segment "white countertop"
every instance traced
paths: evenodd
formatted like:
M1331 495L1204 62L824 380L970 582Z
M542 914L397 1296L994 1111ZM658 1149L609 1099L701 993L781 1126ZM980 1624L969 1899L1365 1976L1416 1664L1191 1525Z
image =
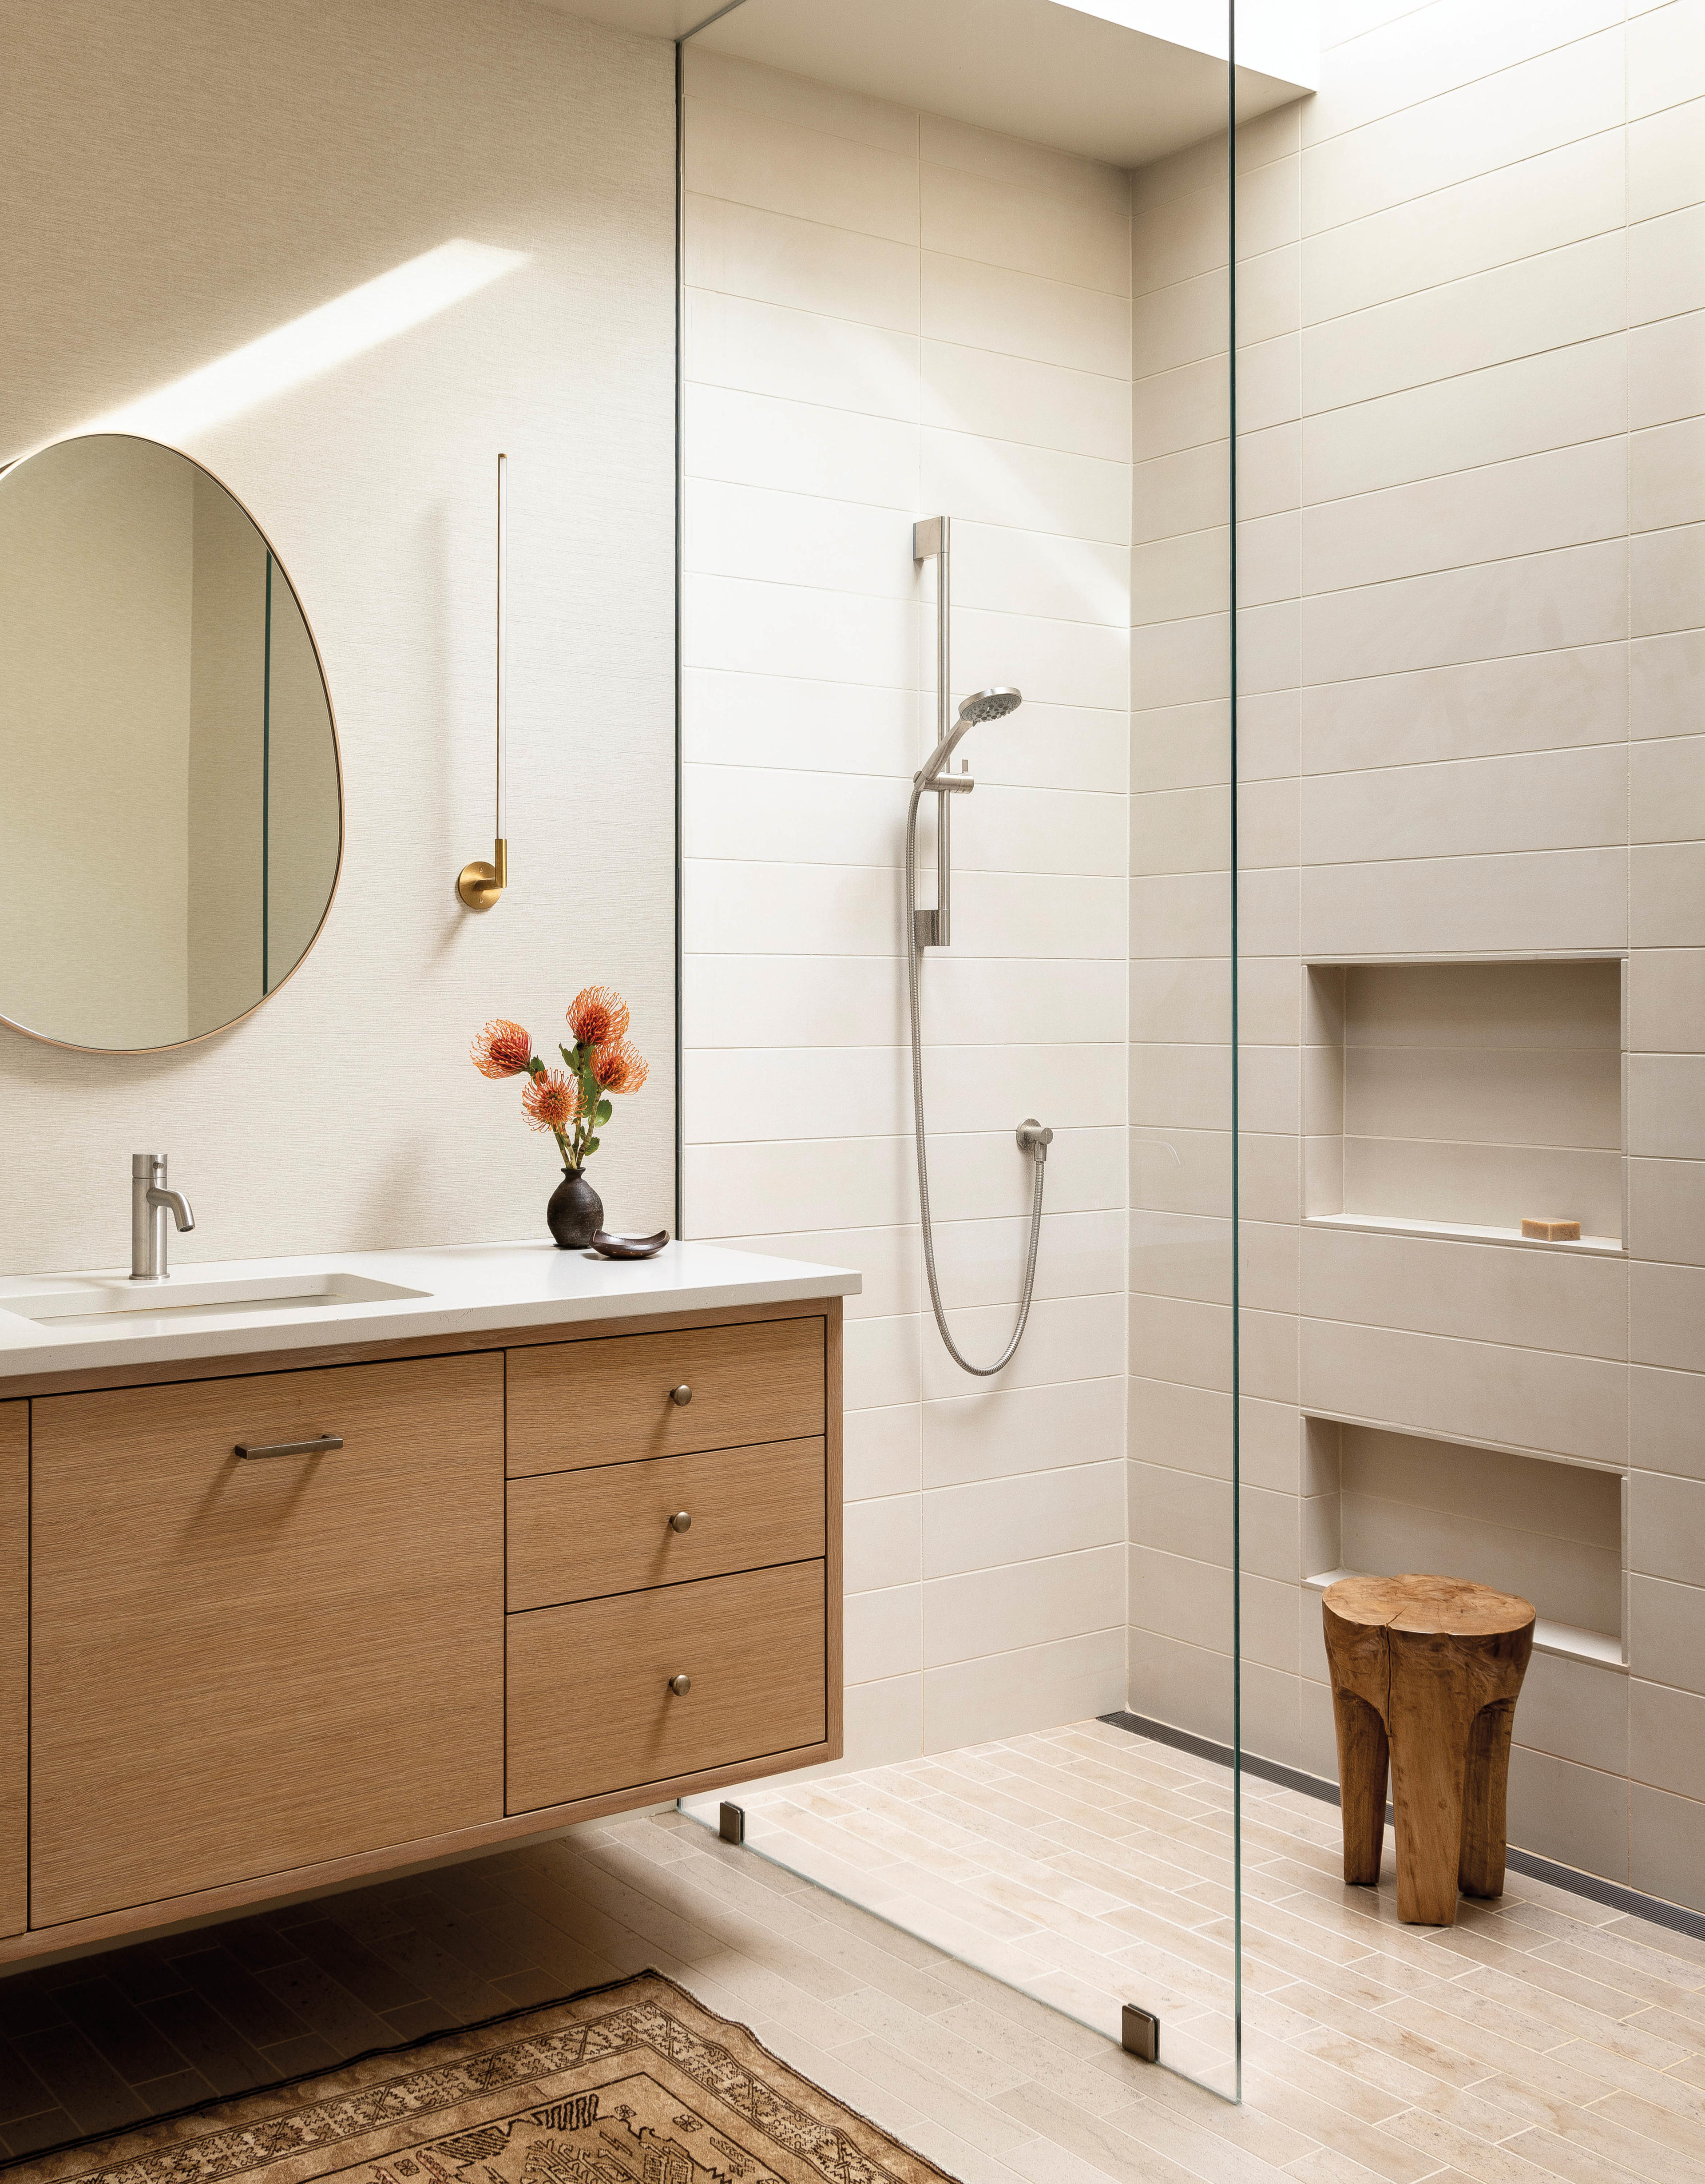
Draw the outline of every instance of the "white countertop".
M0 1277L0 1396L5 1377L520 1328L857 1294L862 1284L856 1272L702 1244L671 1241L655 1259L620 1262L530 1241L178 1265L170 1280L144 1291L148 1309L125 1310L142 1290L122 1268L87 1273ZM219 1292L264 1284L270 1294L265 1300L220 1298ZM412 1295L359 1294L382 1285Z

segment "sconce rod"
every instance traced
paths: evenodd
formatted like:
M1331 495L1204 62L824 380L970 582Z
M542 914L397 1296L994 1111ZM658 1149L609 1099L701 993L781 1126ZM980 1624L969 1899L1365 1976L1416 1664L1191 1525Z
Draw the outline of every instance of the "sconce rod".
M493 861L475 861L462 867L455 889L464 905L479 912L493 907L508 884L507 844L505 831L504 755L507 678L505 596L507 548L507 507L506 454L498 454L497 505L494 841Z
M507 677L505 596L506 593L507 511L506 454L499 453L497 459L496 674L495 685L495 836L499 844L505 839L504 764Z

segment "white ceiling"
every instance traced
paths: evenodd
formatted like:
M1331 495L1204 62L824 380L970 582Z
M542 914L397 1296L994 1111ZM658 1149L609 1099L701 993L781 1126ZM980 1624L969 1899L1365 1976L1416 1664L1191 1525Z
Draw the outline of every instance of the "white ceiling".
M699 41L717 51L1125 167L1138 166L1225 125L1225 0L744 0L717 16L715 0L557 0L588 18L669 38L697 31ZM1293 99L1313 86L1316 42L1310 0L1268 0L1258 10L1245 7L1239 29L1238 113L1245 120Z

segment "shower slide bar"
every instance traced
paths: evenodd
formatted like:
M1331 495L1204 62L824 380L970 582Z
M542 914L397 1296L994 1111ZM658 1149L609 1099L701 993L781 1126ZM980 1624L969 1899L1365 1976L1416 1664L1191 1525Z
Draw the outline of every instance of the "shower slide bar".
M950 811L953 795L970 793L975 786L962 760L960 775L946 772L956 746L972 727L1006 716L1023 702L1019 690L1006 686L983 690L965 699L952 717L950 688L950 520L944 515L922 520L913 526L913 558L917 564L933 557L937 564L936 659L937 745L914 779L908 806L905 843L905 923L915 1141L924 1257L933 1314L944 1346L961 1369L977 1377L993 1377L1015 1356L1026 1329L1033 1300L1043 1206L1045 1165L1053 1131L1028 1117L1015 1133L1018 1148L1033 1163L1034 1176L1025 1271L1017 1323L1008 1344L993 1364L976 1365L961 1352L950 1331L941 1297L935 1257L929 1188L923 1089L920 972L925 949L950 946ZM937 889L934 907L922 911L917 905L918 811L925 794L937 796Z

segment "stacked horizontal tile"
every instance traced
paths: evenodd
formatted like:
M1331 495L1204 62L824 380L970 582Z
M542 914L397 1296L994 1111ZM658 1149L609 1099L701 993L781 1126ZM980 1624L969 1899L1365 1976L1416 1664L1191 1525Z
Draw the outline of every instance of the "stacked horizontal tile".
M1122 172L690 47L686 85L685 1230L857 1266L866 1279L847 1326L848 1755L866 1764L1103 1712L1123 1702L1126 799L1128 787L1129 187ZM926 961L924 1008L938 1251L956 1336L973 1355L999 1351L1018 1294L1028 1178L1011 1134L1028 1112L1054 1125L1035 1311L1019 1357L992 1385L967 1380L942 1353L924 1292L912 1164L900 866L909 779L930 747L933 575L911 561L913 518L941 511L954 518L956 687L1017 683L1025 707L965 747L978 787L956 815L955 947Z
M1539 1656L1517 1719L1510 1835L1524 1847L1685 1904L1705 1903L1705 1340L1704 1028L1698 907L1705 813L1700 685L1705 649L1705 12L1696 0L1479 10L1450 0L1399 11L1383 0L1332 0L1318 96L1243 132L1240 146L1240 690L1244 1034L1245 1741L1323 1774L1335 1766L1318 1598L1298 1584L1323 1551L1335 1422L1566 1461L1626 1478L1626 1667ZM1304 1219L1304 1139L1348 1128L1320 1105L1318 1058L1339 1039L1306 966L1626 958L1619 1155L1625 1170L1625 1254L1415 1234L1367 1234ZM1182 1340L1156 1430L1175 1437L1224 1412L1211 1359ZM1174 1673L1132 1704L1216 1734L1222 1715ZM1214 1535L1221 1508L1201 1490L1161 1544L1174 1553ZM1167 1660L1190 1635L1155 1611ZM1597 1122L1580 1135L1583 1159L1607 1142Z

